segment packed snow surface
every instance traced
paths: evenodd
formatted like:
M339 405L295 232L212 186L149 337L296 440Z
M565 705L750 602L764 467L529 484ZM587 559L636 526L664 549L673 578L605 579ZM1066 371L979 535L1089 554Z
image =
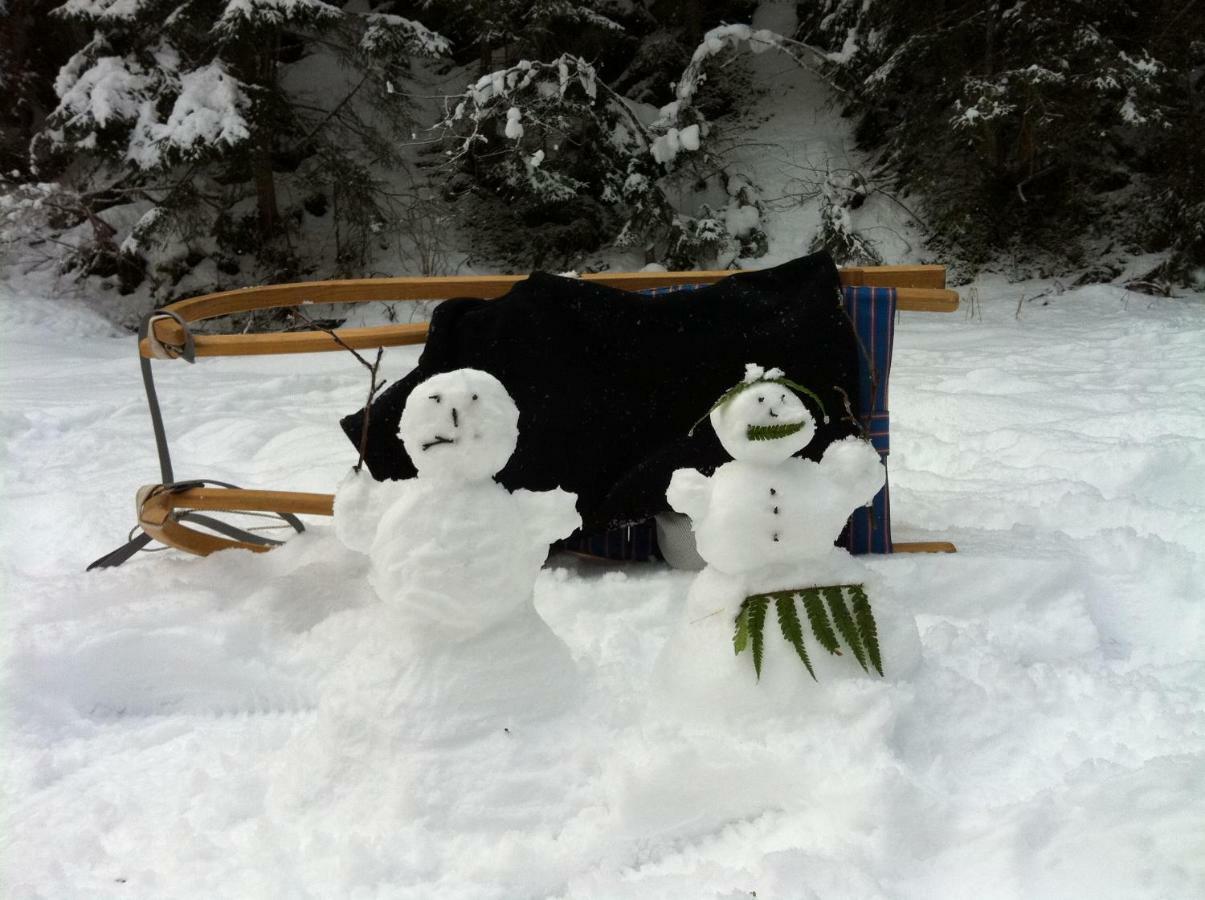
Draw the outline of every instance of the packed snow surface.
M543 644L497 631L473 658L447 653L426 683L406 680L413 637L368 585L369 558L346 549L323 521L272 554L141 554L120 569L85 574L82 567L125 536L135 488L158 477L131 337L109 328L77 301L1 296L4 467L3 892L7 897L575 897L1128 898L1195 898L1205 895L1205 305L1201 298L1153 299L1098 285L1021 303L1044 285L983 282L964 292L970 314L902 316L892 379L892 503L897 539L952 539L959 554L867 559L880 620L890 608L919 631L915 656L886 647L886 678L822 676L799 709L759 719L714 697L666 691L653 662L686 616L691 572L553 557L537 579L534 606L572 656L571 671ZM364 399L364 371L345 354L155 364L179 477L212 476L254 487L333 491L356 456L335 423ZM488 699L510 697L542 660L566 682L566 703L525 721L491 721ZM493 694L465 709L444 701L459 679ZM413 365L415 350L387 350L385 376L393 381ZM405 713L425 689L435 698L421 716ZM715 640L730 640L730 628L714 620Z

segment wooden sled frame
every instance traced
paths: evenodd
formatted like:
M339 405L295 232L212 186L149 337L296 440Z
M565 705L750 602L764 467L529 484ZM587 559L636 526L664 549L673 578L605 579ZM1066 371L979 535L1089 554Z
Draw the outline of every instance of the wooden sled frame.
M148 537L172 547L202 556L224 549L239 548L263 553L279 543L274 541L261 542L217 535L184 525L188 519L204 519L196 511L256 512L288 516L332 516L334 495L280 491L249 490L173 482L150 370L150 360L218 356L268 355L370 349L425 343L428 327L425 322L336 330L339 341L323 331L231 334L193 334L190 323L252 311L305 305L434 300L465 296L495 299L528 276L443 276L321 281L251 287L178 301L149 316L138 344L166 483L142 486L136 498L138 524ZM945 287L945 266L846 267L839 270L842 286L895 287L899 311L952 312L959 308L959 294ZM735 273L729 270L709 271L617 273L587 274L582 279L630 291L713 283ZM954 545L946 542L896 542L894 552L955 552Z

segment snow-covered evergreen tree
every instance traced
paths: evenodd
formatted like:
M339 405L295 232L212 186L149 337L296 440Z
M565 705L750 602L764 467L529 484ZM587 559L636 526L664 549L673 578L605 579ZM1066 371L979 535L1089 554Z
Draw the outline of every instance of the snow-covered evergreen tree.
M398 71L410 54L438 54L447 49L445 40L414 20L383 14L354 15L319 0L68 0L55 14L90 28L93 37L61 69L54 85L59 102L32 144L33 159L44 165L70 163L74 174L92 194L149 203L149 208L122 245L123 253L135 256L159 235L216 238L230 254L276 252L286 229L277 190L278 173L289 172L301 187L332 193L337 215L352 223L372 217L378 192L372 166L397 160L393 150L404 106L391 96ZM331 58L332 79L317 91L289 83L288 65L319 48ZM241 209L254 197L254 227L243 227ZM362 101L376 99L369 111Z
M447 153L457 172L449 181L452 194L472 197L467 219L482 231L494 253L516 264L574 266L583 255L608 244L639 249L647 259L679 268L727 264L737 257L764 254L767 242L760 228L761 207L756 188L745 180L731 179L706 144L712 127L699 103L710 59L737 50L784 49L782 37L743 26L722 26L707 33L676 80L673 100L662 108L658 117L646 125L628 99L606 84L595 67L578 56L564 54L548 63L527 61L481 76L450 109L445 124L453 135ZM724 209L677 210L667 195L667 181L693 162L719 171L730 200Z
M1016 0L949 3L942 0L827 0L801 8L805 38L825 44L832 73L859 116L858 136L863 145L883 151L883 163L899 181L922 196L941 242L960 255L981 261L1004 249L1076 258L1075 234L1099 228L1116 232L1142 208L1164 193L1165 172L1151 162L1173 133L1176 114L1200 118L1201 48L1194 63L1187 45L1177 66L1160 57L1177 33L1205 34L1205 13L1182 3L1137 4L1124 0ZM1197 174L1185 175L1194 204L1204 201L1199 162L1182 164ZM1201 160L1199 137L1189 137ZM1192 216L1176 216L1184 230ZM1183 234L1167 242L1183 245Z
M421 0L421 8L435 16L439 26L455 37L459 46L475 50L481 74L489 73L500 63L507 66L521 59L548 60L567 52L583 52L591 36L601 32L605 39L623 33L623 26L616 20L634 4L618 3L613 0Z

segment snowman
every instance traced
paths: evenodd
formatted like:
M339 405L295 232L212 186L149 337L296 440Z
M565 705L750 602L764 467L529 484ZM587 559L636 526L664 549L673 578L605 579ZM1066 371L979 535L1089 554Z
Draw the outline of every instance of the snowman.
M501 728L521 717L536 717L564 708L576 689L576 671L565 644L552 633L533 607L533 588L551 542L567 535L580 525L574 495L562 490L509 492L492 477L507 463L517 444L519 411L503 385L491 374L471 368L431 376L412 390L401 416L399 434L418 474L410 480L379 482L353 472L340 484L334 501L335 534L349 549L368 554L368 580L381 603L363 624L362 665L349 678L367 677L389 697L379 715L401 714L421 738L436 740L480 727ZM366 685L348 684L350 694Z
M734 621L746 597L768 593L795 592L821 586L872 582L871 572L834 543L852 510L872 500L885 482L885 468L871 444L854 436L832 443L817 462L794 456L813 440L817 422L800 395L808 397L825 416L823 405L812 391L787 379L782 370L749 364L743 381L720 398L708 416L721 445L734 458L709 477L688 469L675 470L666 495L671 508L690 517L699 553L706 565L691 585L682 629L670 639L657 663L657 679L686 706L708 707L721 702L725 691L735 690L734 703L747 704L750 685L770 709L816 687L793 650L779 634L772 605L765 629L766 650L759 682L755 680L750 658L733 653ZM873 589L884 663L898 673L910 667L919 650L915 625L878 597ZM851 653L831 655L812 642L808 650L818 679L866 677Z

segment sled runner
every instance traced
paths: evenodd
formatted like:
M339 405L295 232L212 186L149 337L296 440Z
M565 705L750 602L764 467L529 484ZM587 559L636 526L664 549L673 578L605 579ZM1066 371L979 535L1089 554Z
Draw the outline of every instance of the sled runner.
M161 468L161 483L142 487L137 494L138 533L125 545L93 563L89 568L119 565L152 540L202 556L228 547L263 552L280 543L210 516L209 511L276 515L296 531L305 530L297 515L331 516L333 495L244 489L212 480L176 482L153 379L151 360L183 359L191 363L198 357L285 354L372 349L425 343L428 327L425 322L336 330L337 338L324 331L235 334L197 334L191 328L197 322L252 311L304 305L431 300L470 296L494 300L528 276L442 276L323 281L253 287L182 300L146 316L139 331L139 354ZM839 272L847 310L859 337L862 387L856 412L873 443L885 457L887 450L886 378L875 377L889 369L895 311L953 312L959 307L958 293L946 288L944 266L846 267ZM888 499L885 488L872 508L855 514L847 530L846 543L855 552L953 552L952 543L891 543ZM651 293L696 289L734 275L733 271L590 273L581 279L631 291ZM629 531L612 557L640 558L631 546L643 539Z

